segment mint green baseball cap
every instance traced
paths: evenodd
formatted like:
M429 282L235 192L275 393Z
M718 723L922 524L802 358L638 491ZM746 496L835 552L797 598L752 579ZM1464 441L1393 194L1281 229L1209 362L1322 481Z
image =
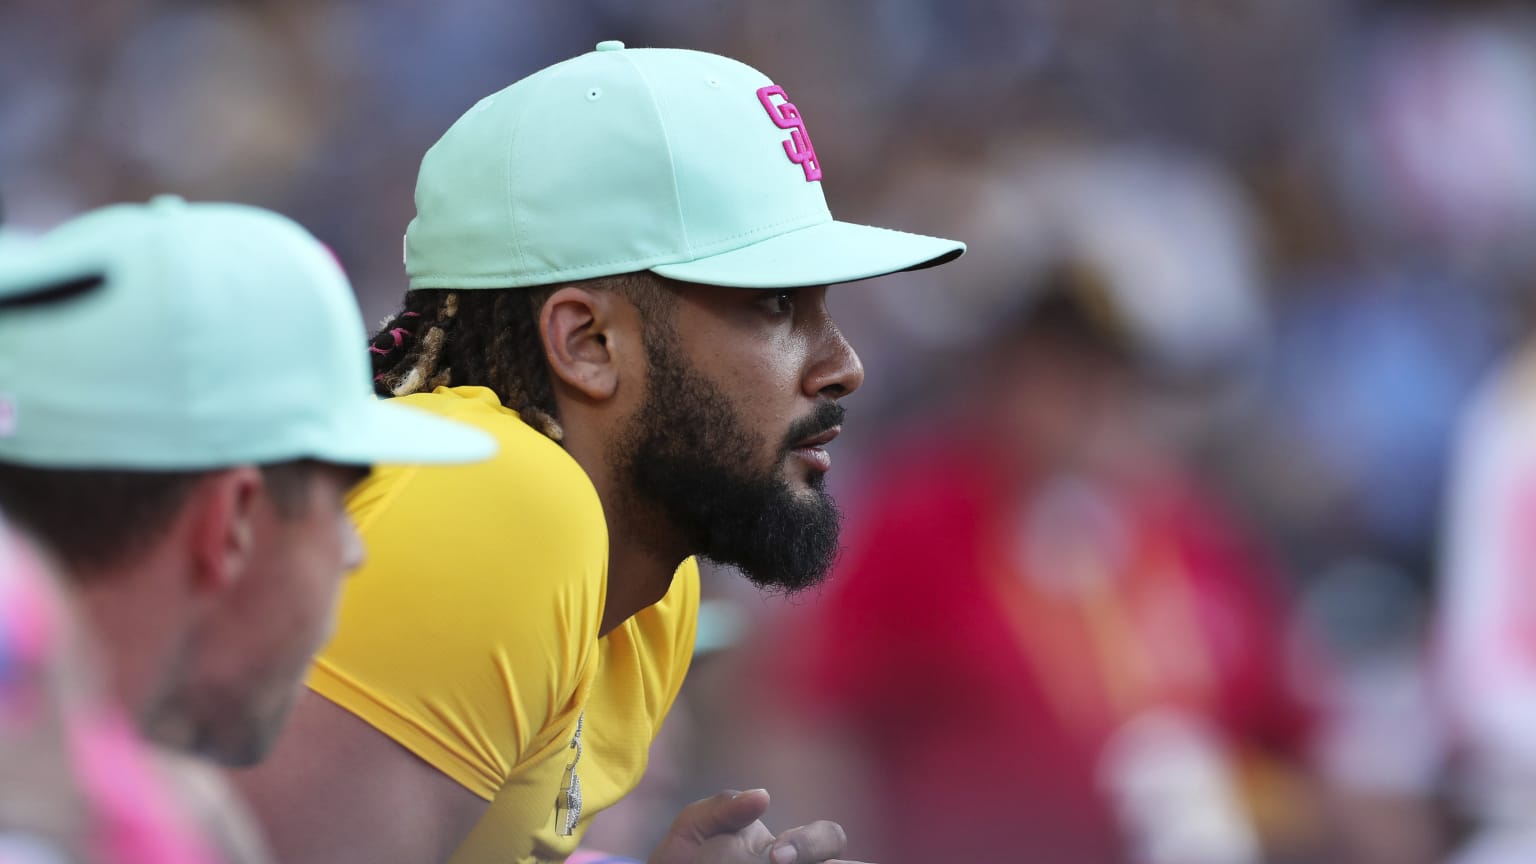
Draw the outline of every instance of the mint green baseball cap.
M329 250L297 224L272 212L234 204L197 203L164 196L147 205L115 205L85 214L40 237L0 244L0 296L20 296L42 284L96 274L100 288L69 303L24 306L0 312L0 461L45 468L193 470L304 459L351 465L475 461L494 454L494 440L477 430L374 397L366 348L367 334L347 279Z
M966 249L961 242L833 220L822 191L823 170L804 118L784 90L752 67L714 54L678 49L628 49L620 42L603 42L594 51L544 69L478 102L424 156L416 188L417 213L406 232L406 266L411 288L473 289L540 285L645 270L679 281L748 288L785 288L838 283L941 264L957 257Z

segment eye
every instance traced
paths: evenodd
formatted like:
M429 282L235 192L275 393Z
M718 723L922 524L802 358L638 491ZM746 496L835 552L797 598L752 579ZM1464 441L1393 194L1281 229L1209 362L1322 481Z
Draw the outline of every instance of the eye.
M776 315L786 316L793 313L798 291L794 290L784 290L771 293L762 301L770 311Z

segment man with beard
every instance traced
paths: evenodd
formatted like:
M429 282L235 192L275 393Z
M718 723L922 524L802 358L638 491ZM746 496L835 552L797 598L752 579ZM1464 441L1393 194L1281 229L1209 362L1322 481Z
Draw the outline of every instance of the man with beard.
M631 50L609 41L480 101L423 158L406 246L411 291L371 344L379 393L491 432L502 445L497 459L471 468L382 470L352 498L351 509L373 554L344 600L338 634L315 664L308 693L271 763L238 777L285 862L564 862L594 814L626 795L644 772L648 748L679 690L693 649L700 555L738 568L760 585L792 591L817 582L837 552L838 513L821 483L843 412L839 400L860 386L863 368L826 310L827 285L945 262L961 254L962 243L833 221L821 190L822 169L798 110L766 76L728 58L682 50ZM845 840L838 825L822 821L774 835L762 824L766 792L725 792L683 810L652 862L823 861L839 856Z

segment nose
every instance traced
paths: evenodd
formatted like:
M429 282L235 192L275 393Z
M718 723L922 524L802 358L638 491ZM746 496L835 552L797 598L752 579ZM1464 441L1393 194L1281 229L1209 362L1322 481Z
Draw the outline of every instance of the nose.
M824 320L817 352L805 380L805 391L807 396L841 398L857 390L864 380L864 369L860 358L829 315Z

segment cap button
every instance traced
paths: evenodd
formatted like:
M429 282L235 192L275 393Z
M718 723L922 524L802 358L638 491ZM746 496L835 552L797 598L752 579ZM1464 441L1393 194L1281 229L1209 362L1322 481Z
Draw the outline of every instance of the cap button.
M606 40L599 42L596 46L596 50L601 52L624 50L625 45L622 41L616 40Z
M171 209L183 207L188 203L181 197L173 194L160 194L152 197L149 203L151 207L158 209Z

